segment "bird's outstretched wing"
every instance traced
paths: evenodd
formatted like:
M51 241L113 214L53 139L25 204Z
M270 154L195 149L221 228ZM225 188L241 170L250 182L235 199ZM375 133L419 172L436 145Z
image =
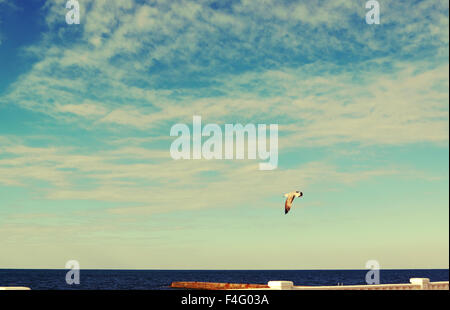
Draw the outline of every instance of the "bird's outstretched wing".
M292 194L288 196L285 202L285 213L286 215L289 211L292 205L293 201L295 197L295 195L292 195Z

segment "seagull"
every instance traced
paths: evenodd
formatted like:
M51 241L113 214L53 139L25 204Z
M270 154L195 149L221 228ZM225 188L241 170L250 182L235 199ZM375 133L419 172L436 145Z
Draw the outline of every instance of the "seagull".
M286 197L287 198L285 202L285 213L286 215L289 211L292 205L294 198L298 197L302 197L303 195L303 193L299 191L294 191L296 192L291 192L284 195L284 197Z

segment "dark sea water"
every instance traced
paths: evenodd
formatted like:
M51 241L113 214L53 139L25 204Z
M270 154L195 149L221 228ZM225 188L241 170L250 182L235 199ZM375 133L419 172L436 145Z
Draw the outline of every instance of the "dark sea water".
M293 281L295 285L336 285L340 283L345 285L360 284L365 284L365 276L368 270L243 270L80 270L80 285L66 285L65 277L68 270L36 270L14 269L0 269L0 286L26 286L36 290L90 289L99 289L103 290L114 289L127 290L168 289L172 281L193 281L264 284L271 280L286 280ZM449 269L426 270L380 270L380 283L409 283L409 279L415 277L428 278L432 281L449 281Z

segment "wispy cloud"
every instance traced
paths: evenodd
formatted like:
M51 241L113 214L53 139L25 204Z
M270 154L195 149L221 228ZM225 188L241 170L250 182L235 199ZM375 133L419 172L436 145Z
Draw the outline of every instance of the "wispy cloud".
M83 22L75 32L64 23L61 1L47 4L47 22L53 33L45 36L41 45L31 49L42 58L13 85L2 101L50 115L63 121L87 122L97 126L120 125L143 130L154 129L166 132L168 124L200 113L217 122L228 119L259 119L268 115L292 129L301 130L303 137L317 138L321 143L353 139L363 143L386 143L445 140L444 120L431 123L442 110L441 119L446 117L444 103L448 98L447 62L442 60L448 48L448 2L424 1L414 8L402 7L395 1L383 1L383 25L377 28L353 26L363 21L364 6L339 0L322 6L314 3L282 4L268 1L261 4L246 1L231 4L223 9L214 9L215 4L208 1L197 3L183 1L143 4L132 1L109 2L105 1L83 2ZM380 121L381 113L386 114L380 127L386 134L361 134ZM421 57L432 54L439 56L425 62ZM348 124L340 127L341 132L329 135L337 125ZM412 91L407 87L409 82L419 84ZM57 36L61 43L48 45ZM299 125L298 118L309 120ZM416 132L407 137L403 132Z
M168 199L160 188L175 190L186 183L204 186L204 180L196 184L196 176L205 171L227 171L216 185L208 185L212 192L224 188L236 194L224 194L224 202L230 196L239 198L234 183L236 179L245 180L248 186L261 189L268 180L258 177L258 184L251 184L256 172L243 176L240 171L249 171L244 163L232 168L221 162L171 162L158 142L167 141L170 126L178 121L191 123L192 115L202 115L204 122L280 123L280 149L334 145L338 143L357 143L361 145L382 145L426 142L442 145L448 144L448 58L448 1L424 1L412 8L393 1L383 1L383 24L376 28L364 24L365 7L355 2L335 1L326 4L241 1L220 5L210 1L139 2L131 1L82 1L81 25L67 26L64 19L65 8L63 0L47 3L42 10L49 30L38 44L27 49L40 59L12 85L0 101L50 116L61 123L86 128L90 131L125 132L122 136L105 139L100 152L80 155L76 147L43 150L3 147L3 153L18 155L1 159L2 171L1 181L5 184L22 184L24 180L36 178L56 186L46 196L51 199L90 199L126 201L149 205L150 201L157 205ZM341 182L366 173L344 174L322 162L325 170L318 165L293 167L294 174L311 170L310 174L322 177L325 171L332 171ZM174 205L188 205L183 202L189 197L204 196L199 190L183 189ZM287 172L279 171L280 188L294 181ZM95 189L77 188L75 180L93 180Z
M336 184L354 184L363 180L386 176L410 176L412 172L417 176L422 175L420 171L411 172L410 167L401 168L392 166L383 168L371 167L364 167L357 169L346 170L325 161L314 161L293 166L288 169L280 169L266 173L257 170L255 162L249 161L232 162L226 161L174 161L169 158L168 151L151 150L137 147L121 147L113 151L95 153L87 155L76 154L72 149L38 148L15 144L10 141L9 145L0 148L0 156L7 154L7 158L0 158L0 183L8 185L29 184L33 181L47 182L51 185L41 191L40 198L55 200L85 200L111 202L119 202L129 207L113 208L112 213L119 213L131 206L132 214L139 213L148 214L172 211L218 207L232 207L242 204L247 204L264 206L268 203L267 199L278 193L282 193L286 188L301 187L305 189L320 184L332 187ZM252 202L247 201L248 197L252 197ZM276 179L276 184L270 181Z

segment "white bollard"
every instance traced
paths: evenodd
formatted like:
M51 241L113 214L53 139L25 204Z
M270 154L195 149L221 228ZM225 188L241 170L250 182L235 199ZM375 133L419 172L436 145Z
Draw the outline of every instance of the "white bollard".
M270 281L269 280L268 285L271 289L284 290L292 290L293 288L293 282L291 281Z
M429 289L429 285L430 281L428 278L411 278L410 281L410 283L416 285L420 287L417 289L423 290L425 290Z

